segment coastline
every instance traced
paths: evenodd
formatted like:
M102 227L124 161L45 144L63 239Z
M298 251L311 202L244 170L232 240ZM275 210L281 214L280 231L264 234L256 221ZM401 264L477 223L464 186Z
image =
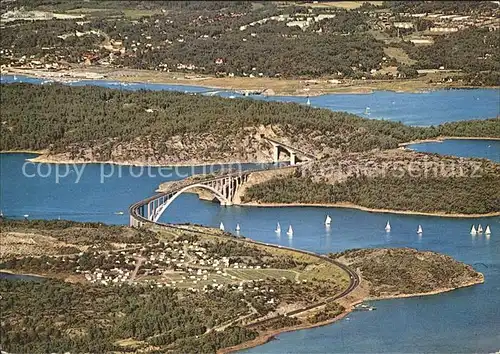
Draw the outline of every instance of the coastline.
M373 301L415 297L436 295L448 292L462 288L470 287L476 285L484 283L484 277L481 272L481 279L478 281L471 281L453 288L447 288L421 293L395 295L391 295L375 297L368 297L363 299L357 300L350 304L346 310L337 316L331 319L313 324L306 324L269 331L263 333L253 340L246 342L240 344L232 347L224 348L218 351L217 354L227 354L236 352L241 350L253 348L267 343L273 340L277 336L284 333L307 329L315 328L325 326L333 323L342 319L351 313L354 309L356 305L366 301Z
M23 276L40 278L47 279L48 277L49 276L41 274L23 273L19 273L11 270L5 269L1 269L0 272L1 273L18 276Z
M435 295L484 283L484 275L478 271L479 277L462 283L454 287L437 289L428 292L404 294L386 295L374 297L367 297L360 294L355 295L347 305L344 311L333 318L317 323L308 323L300 325L265 331L259 335L253 340L241 343L238 345L218 350L217 353L222 354L226 354L259 346L264 344L272 340L277 336L283 333L305 329L309 329L323 326L331 324L347 316L354 310L356 305L366 301L387 300L393 299ZM28 273L18 273L8 270L2 270L2 272L12 274L46 278L50 276ZM316 256L325 258L325 256L315 254ZM349 265L343 262L339 262L348 267ZM67 277L64 277L64 281L69 281ZM299 252L304 252L306 251L295 250ZM251 242L256 242L252 240ZM257 241L256 243L261 243Z
M58 164L75 164L79 165L84 164L104 164L137 167L162 167L166 168L171 167L195 167L216 165L245 164L266 164L271 162L253 161L228 161L196 162L168 163L169 164L147 162L129 161L113 161L115 160L100 161L94 160L82 161L67 159L61 159L55 160L41 153L37 157L26 159L28 161L35 163ZM8 153L22 153L20 152L5 152Z
M45 154L48 151L44 150L26 150L20 149L22 150L4 150L0 151L0 154L16 154L25 153L41 155Z
M303 207L344 208L376 213L429 216L452 218L472 218L495 217L500 216L500 212L494 212L482 214L474 213L474 214L430 212L376 208L372 208L345 202L335 203L268 203L252 202L242 203L234 203L236 205L246 207ZM105 164L121 166L138 167L170 168L183 167L195 167L216 165L247 164L245 163L264 164L269 162L255 161L233 162L223 162L183 163L169 164L161 164L134 162L119 162L111 160L105 161L96 161L92 160L83 162L71 160L54 160L43 155L44 151L31 151L27 150L23 151L18 151L0 151L1 154L16 153L29 153L40 154L36 157L27 159L26 160L33 163L62 164ZM474 139L499 141L500 138L447 137L442 139L470 140ZM406 145L428 141L443 141L436 139L429 139L416 142L402 143Z
M445 141L446 140L483 140L500 141L500 137L472 137L466 136L468 137L446 136L442 136L444 137L439 137L427 139L417 140L412 141L398 144L399 147L405 147L410 145L434 142L440 143Z
M218 78L214 76L191 74L180 72L169 73L137 69L121 68L96 68L73 68L63 71L55 72L33 69L12 68L1 75L21 75L29 77L50 80L63 83L70 81L89 81L96 80L109 82L114 81L132 84L160 84L178 86L195 86L212 90L237 91L260 91L265 95L273 96L278 95L301 97L307 96L312 97L330 94L371 94L377 91L383 91L413 93L425 93L431 91L447 89L498 89L498 86L466 86L455 83L439 82L429 84L426 76L422 78L399 80L368 80L348 79L341 83L334 84L327 81L331 78L326 77L310 79L289 79L261 77L250 78L246 77L226 77ZM439 72L437 76L445 74Z
M396 299L416 297L424 296L428 296L440 294L450 292L458 289L470 287L476 285L483 284L485 280L483 274L479 272L481 275L481 279L478 281L471 281L454 288L446 288L427 292L410 294L388 295L384 295L376 297L368 297L363 301L372 301L385 300Z
M454 213L432 212L424 212L400 210L386 209L371 208L349 203L277 203L266 203L250 202L246 203L235 204L233 205L256 207L267 207L265 208L274 207L319 207L330 208L328 207L353 209L377 213L384 213L397 214L412 215L431 216L453 218L472 218L493 217L500 216L500 212L494 212L483 214L466 214Z
M129 166L148 167L146 166L157 167L181 167L198 166L217 165L240 164L245 164L249 163L260 164L270 163L272 161L253 161L249 160L241 161L232 161L192 162L181 162L164 164L164 163L129 161L116 161L112 160L102 161L93 160L83 161L67 159L58 159L47 155L48 150L37 150L21 149L19 150L4 150L0 151L0 154L4 154L27 153L40 155L36 157L27 159L27 161L35 163L66 164L107 164ZM405 148L410 145L434 142L440 143L446 140L483 140L500 141L500 137L479 137L469 136L465 137L451 136L441 136L439 137L419 140L415 140L398 144L399 148Z

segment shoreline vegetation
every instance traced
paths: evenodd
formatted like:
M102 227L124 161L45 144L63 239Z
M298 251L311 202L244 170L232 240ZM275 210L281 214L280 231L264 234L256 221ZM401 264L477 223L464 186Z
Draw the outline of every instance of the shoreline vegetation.
M387 209L371 208L349 203L272 203L245 202L236 205L242 206L271 208L282 207L302 207L341 208L352 209L375 213L381 213L407 215L414 215L431 216L451 218L470 218L493 217L500 216L500 212L493 212L481 214L446 213L442 212L427 212L411 211Z
M218 161L199 163L185 163L159 164L134 161L116 161L112 160L104 161L96 160L82 161L74 159L60 160L56 157L49 155L47 150L22 150L4 150L0 151L0 154L21 154L23 153L40 155L35 157L27 159L25 160L35 163L62 164L109 164L125 166L152 167L185 167L194 166L217 165L242 164L252 163L261 164L270 163L271 161L252 160L238 161ZM447 140L475 140L496 141L500 141L500 137L456 136L444 136L428 139L416 140L399 144L399 147L406 148L410 145L416 145L426 143L439 143L444 142Z
M314 97L331 94L371 94L378 91L383 91L413 93L424 93L432 91L451 89L500 89L500 86L472 86L446 82L440 83L431 83L422 79L365 80L349 80L349 84L332 85L327 83L327 79L302 80L296 79L258 78L260 77L250 78L241 77L233 78L220 78L204 75L199 75L195 78L185 78L185 73L173 73L151 72L147 70L122 69L106 70L102 71L74 69L55 73L46 71L29 69L11 69L2 73L2 75L21 75L32 78L51 80L62 83L75 80L83 82L95 80L100 80L108 82L121 82L127 84L160 84L176 86L195 86L213 90L232 91L258 91L265 95L273 96ZM314 81L315 85L310 85L307 81Z
M357 300L353 302L340 314L335 317L318 323L310 324L306 324L274 330L264 333L253 340L236 345L237 346L222 349L217 352L219 354L228 354L237 352L241 350L253 348L267 343L273 340L278 336L285 333L320 327L326 326L334 323L344 318L354 311L356 305L360 304L367 301L378 301L396 299L418 297L438 295L460 289L478 285L484 283L484 276L479 280L474 280L456 287L437 290L422 293L391 295L376 297L368 297L361 300Z
M126 292L128 301L136 302L135 297L144 298L148 306L153 306L147 299L162 295L170 299L175 291L183 293L188 302L201 295L189 295L189 289L179 284L173 289L142 290L129 286L124 289L88 283L88 276L96 266L101 270L117 267L114 255L135 252L140 248L151 249L160 245L174 247L180 240L184 250L188 250L190 246L203 244L213 257L220 257L238 250L238 256L229 256L230 262L241 261L248 257L258 261L263 254L266 262L284 267L272 271L286 272L291 268L300 282L284 282L295 289L290 293L284 293L287 298L284 309L290 314L284 322L260 322L267 310L248 321L242 321L249 316L244 312L235 320L224 321L219 333L231 335L236 328L244 336L237 340L241 343L218 347L204 347L222 354L253 347L266 343L282 333L327 325L347 316L362 302L398 298L434 295L483 283L485 277L470 266L440 253L406 248L365 249L349 250L338 253L325 256L290 248L282 248L222 233L218 229L203 227L193 227L189 229L166 228L158 229L154 232L146 229L140 230L119 226L109 226L98 223L84 223L68 221L17 221L2 220L2 248L16 251L2 253L0 259L3 272L19 275L43 276L45 280L38 285L41 298L45 297L46 288L58 295L71 293L70 298L65 303L78 303L77 298L87 298L89 291L102 303L108 296L122 296ZM17 308L28 294L21 289L28 290L31 285L16 285L19 280L0 280L0 286L11 295L18 293L22 298L4 305L4 320L9 322L7 343L11 343L11 331L16 329ZM319 294L338 293L347 286L342 269L334 264L341 264L351 272L354 268L359 278L359 285L339 299L328 301L330 294L318 298ZM153 339L165 333L138 334L144 339L138 339L137 334L128 336L139 348L149 343L159 350L164 347ZM108 348L103 339L104 333L122 333L126 322L117 321L118 328L101 327L99 341L92 345L102 350ZM163 281L144 270L137 275L135 283L138 288L142 282ZM222 311L218 316L224 315L222 304L230 298L220 298L212 297L211 307L213 311ZM166 347L172 349L179 345L187 350L197 343L198 338L189 345L183 340L177 339ZM316 298L312 303L293 296L296 291L306 291ZM316 284L320 277L334 287L322 289L312 286L308 283ZM204 346L213 339L209 331L198 333ZM276 288L280 280L264 280L275 288L274 296L281 296L281 288ZM327 309L333 301L338 311L329 319ZM50 301L45 304L44 310L39 308L31 315L40 316L37 312L50 310ZM57 344L63 346L65 334L59 332ZM134 310L130 315L139 320L144 316ZM95 313L91 320L97 321L102 314ZM226 327L228 323L239 323L240 327ZM333 268L325 272L319 270L328 265ZM180 303L174 303L171 310L175 312ZM246 289L262 285L261 280ZM21 331L17 337L26 339L25 333ZM286 261L290 256L294 259L294 264ZM38 352L37 346L31 346L32 352ZM113 306L123 306L119 299ZM44 239L43 247L35 246ZM80 328L85 332L85 325L79 323ZM409 265L413 266L412 271L407 270ZM112 337L116 340L124 334ZM189 262L188 267L197 267ZM187 252L188 259L194 257Z
M119 90L94 86L36 85L19 83L2 86L3 123L0 127L2 137L0 149L45 152L29 160L42 163L112 163L118 165L168 167L230 164L236 161L255 162L273 160L273 150L269 138L300 148L304 156L314 160L296 167L294 176L287 180L272 179L245 189L244 201L285 205L298 204L361 207L382 212L414 212L423 215L470 217L497 215L498 209L495 205L496 192L489 191L497 179L498 165L483 159L462 159L434 154L417 153L403 150L406 143L451 138L500 138L500 118L445 123L435 127L414 127L391 121L362 118L353 114L289 103L190 95L176 92ZM413 170L427 172L430 165L436 176L414 178ZM486 198L472 198L474 191L484 191ZM281 161L287 154L282 151L278 157ZM400 169L406 174L397 175Z

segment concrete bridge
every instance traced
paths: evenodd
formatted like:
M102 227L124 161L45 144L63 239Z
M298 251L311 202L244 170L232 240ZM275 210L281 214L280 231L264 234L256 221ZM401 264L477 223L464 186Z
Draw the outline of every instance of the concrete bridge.
M262 135L261 138L269 142L273 147L273 162L275 163L279 162L279 158L280 152L286 152L290 157L290 165L295 165L299 162L317 159L314 155L310 154L299 149L286 144L271 138L268 138Z
M159 193L147 199L138 202L134 204L129 208L130 220L130 226L139 227L146 223L158 223L158 221L167 208L172 204L179 195L193 189L203 189L209 191L219 201L222 206L228 206L233 204L235 196L242 185L247 181L250 174L265 170L251 170L247 171L239 171L200 181L196 181L176 187L169 191ZM308 160L314 160L315 156L273 139L262 136L260 136L274 146L273 161L278 163L280 151L286 151L290 156L290 166L278 168L279 170L293 167L298 162ZM299 155L300 159L296 157Z
M239 188L247 181L248 177L252 171L247 171L222 176L202 181L197 181L174 189L170 191L160 193L152 197L136 203L130 207L130 226L141 227L144 222L150 222L157 223L161 216L174 200L183 193L193 189L203 189L212 193L222 206L228 206L233 204L234 198Z

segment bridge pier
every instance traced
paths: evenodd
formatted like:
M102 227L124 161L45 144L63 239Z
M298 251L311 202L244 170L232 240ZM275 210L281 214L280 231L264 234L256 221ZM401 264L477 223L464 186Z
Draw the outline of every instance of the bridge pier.
M273 143L273 161L274 163L278 163L279 161L279 155L280 149L279 145Z

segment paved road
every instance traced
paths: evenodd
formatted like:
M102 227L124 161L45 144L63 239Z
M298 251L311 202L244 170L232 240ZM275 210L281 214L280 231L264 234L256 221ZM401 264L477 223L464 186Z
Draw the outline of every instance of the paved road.
M308 255L315 256L335 265L345 271L349 277L349 285L344 291L323 301L312 304L306 307L291 311L284 315L288 316L296 315L324 305L328 302L334 301L342 298L346 296L356 289L360 282L360 278L356 272L347 266L324 255L320 255L315 253L298 249L256 241L248 238L244 238L245 243L246 242L257 244L278 249L285 249ZM154 222L142 217L139 217L141 222L153 224L158 226L182 230L204 235L205 233L195 230L185 228L185 227L169 224ZM269 318L264 320L252 323L252 326L272 320L274 318ZM134 217L138 217L136 215L130 214Z

